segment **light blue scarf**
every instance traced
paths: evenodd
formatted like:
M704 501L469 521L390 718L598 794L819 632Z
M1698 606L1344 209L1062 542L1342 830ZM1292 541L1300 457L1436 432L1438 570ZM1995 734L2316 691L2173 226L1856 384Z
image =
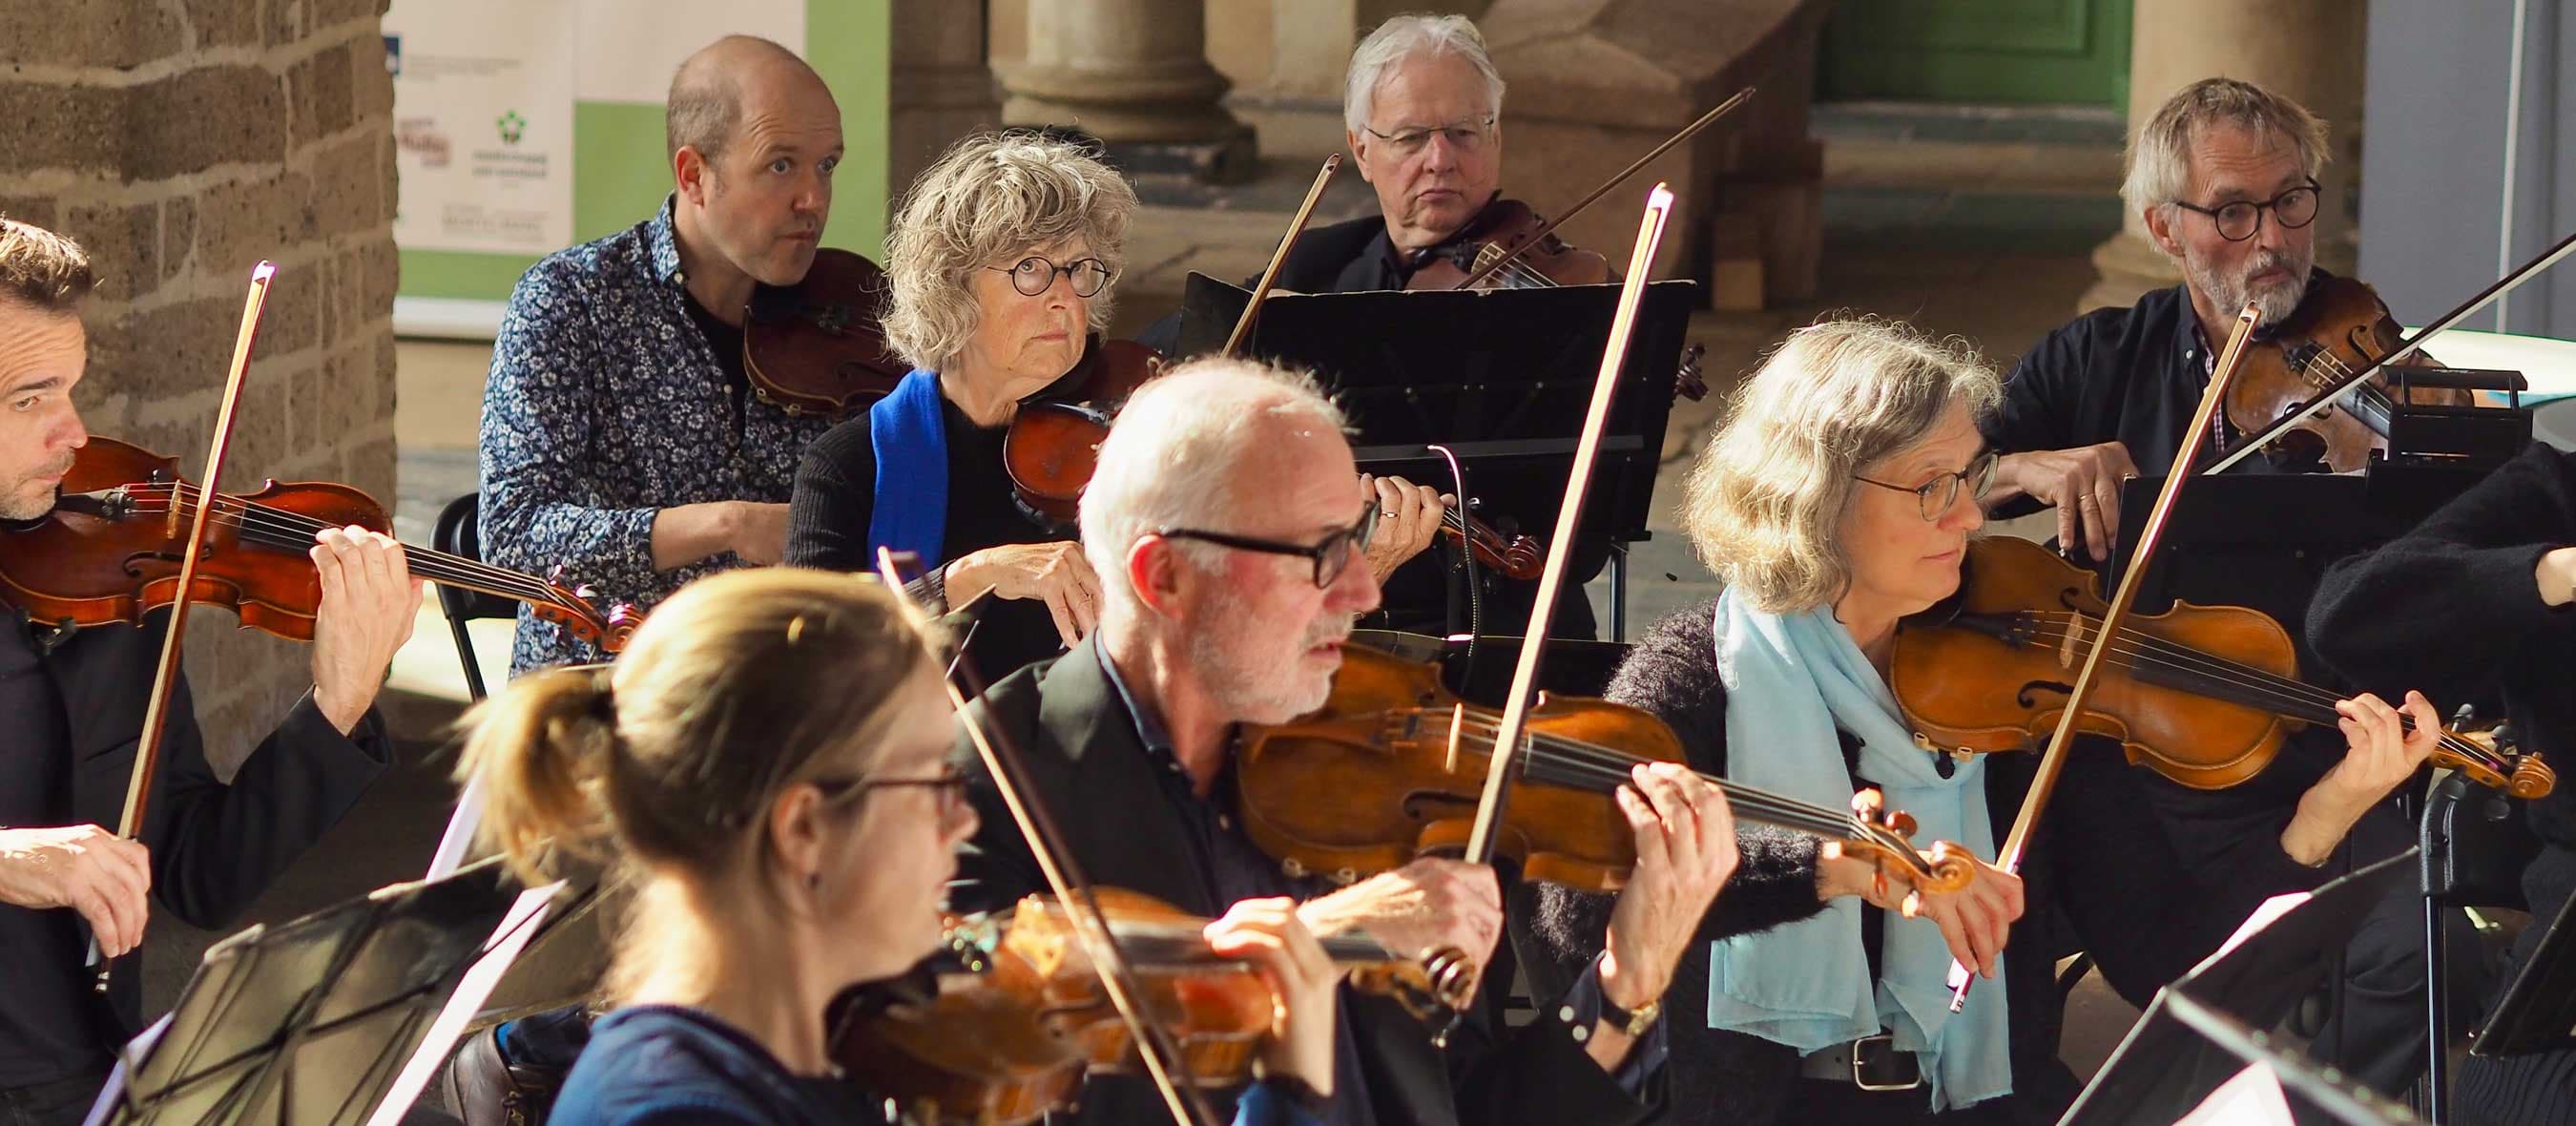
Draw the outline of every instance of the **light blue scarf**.
M1830 808L1846 808L1854 792L1839 749L1838 727L1861 738L1859 773L1882 786L1888 807L1914 815L1920 846L1944 839L1964 844L1982 858L1995 855L1981 759L1960 764L1953 777L1940 777L1933 757L1915 746L1885 683L1828 607L1786 616L1751 610L1730 590L1720 597L1714 622L1718 668L1729 699L1725 720L1730 779ZM1712 944L1709 1027L1743 1032L1809 1052L1888 1030L1896 1048L1919 1054L1935 1111L1969 1105L2011 1092L2006 999L2001 980L1979 982L1961 1015L1950 1015L1946 980L1953 956L1930 920L1888 917L1875 989L1868 979L1860 901L1842 897L1812 918Z

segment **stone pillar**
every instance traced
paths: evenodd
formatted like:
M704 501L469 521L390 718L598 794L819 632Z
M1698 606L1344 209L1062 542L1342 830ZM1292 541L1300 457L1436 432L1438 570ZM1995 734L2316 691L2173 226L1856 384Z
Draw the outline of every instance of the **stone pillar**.
M895 0L892 10L892 61L889 97L888 200L896 200L949 143L971 132L990 127L1000 122L1000 104L993 72L986 62L987 20L983 5L945 0Z
M1178 173L1213 182L1247 178L1255 171L1253 133L1219 104L1230 85L1205 58L1206 14L1200 0L1047 0L1026 5L1025 61L1001 70L1007 95L1002 120L1012 124L1076 126L1110 144L1113 156L1131 173Z
M1813 296L1821 247L1822 147L1808 135L1808 100L1826 5L1822 0L1588 0L1496 0L1480 22L1507 86L1501 133L1505 191L1550 216L1743 87L1758 89L1751 101L1650 165L1561 229L1570 243L1601 252L1622 269L1631 255L1642 203L1654 182L1668 182L1678 199L1655 265L1655 277L1700 279L1719 308L1746 309Z
M2231 77L2259 84L2299 103L2329 123L2331 157L2319 176L2323 189L2317 232L2318 263L2338 273L2351 273L2357 257L2357 232L2350 219L2359 169L2365 30L2359 9L2343 0L2285 0L2257 5L2228 0L2135 0L2128 119L2131 136L2178 90L2205 77ZM2180 266L2149 241L2141 213L2125 213L2122 230L2093 252L2099 278L2077 303L2077 311L2132 304L2141 294L2180 282Z
M189 476L200 472L252 265L264 258L280 265L244 391L222 486L253 491L267 478L348 482L391 506L395 474L392 303L398 265L389 230L396 196L391 126L392 91L378 22L388 0L272 0L219 4L66 4L50 0L0 0L0 103L12 108L0 121L0 212L71 234L88 249L105 284L86 309L91 363L75 398L91 431L178 457ZM227 614L195 614L186 649L196 708L217 768L227 773L309 686L310 647L239 629Z

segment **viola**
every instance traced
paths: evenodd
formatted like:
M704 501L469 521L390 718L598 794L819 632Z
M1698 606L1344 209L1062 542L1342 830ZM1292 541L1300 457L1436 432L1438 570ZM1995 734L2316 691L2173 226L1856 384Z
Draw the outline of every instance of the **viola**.
M1052 1109L1070 1106L1087 1075L1134 1071L1134 1040L1101 990L1099 976L1073 940L1071 921L1060 902L1033 896L1020 902L1009 918L950 919L941 967L927 972L929 991L918 980L851 999L834 1013L830 1049L842 1072L869 1092L895 1101L915 1121L1007 1126L1035 1121ZM1205 943L1202 920L1137 892L1099 887L1093 891L1141 990L1144 1013L1178 1049L1188 1080L1205 1089L1244 1083L1272 1027L1278 998L1249 963L1220 957ZM1335 936L1320 940L1355 988L1392 997L1420 1016L1435 1004L1464 1007L1472 973L1464 954L1448 949L1419 960L1399 958L1365 937Z
M757 292L744 320L743 358L745 374L759 398L794 416L815 415L838 419L890 393L911 367L891 351L880 326L891 290L883 270L864 256L837 248L820 248L805 277L796 286Z
M2251 345L2242 372L2230 387L2225 406L2229 420L2241 432L2252 433L2273 425L2300 405L2401 348L2404 332L2373 288L2355 278L2326 277L2310 290L2294 314ZM2352 472L2365 467L2374 451L2386 451L2393 404L2384 366L2329 410L2303 421L2264 449L2266 457L2284 467L2320 467L2335 472ZM2412 388L2408 399L2420 405L2467 406L2473 401L2468 391L2445 388Z
M1444 245L1434 257L1419 266L1408 280L1407 290L1445 290L1459 288L1474 274L1487 273L1474 288L1542 288L1571 285L1606 284L1614 280L1606 256L1571 246L1555 235L1547 222L1522 201L1497 197L1473 218L1456 239Z
M1496 742L1498 714L1468 704L1441 684L1436 665L1418 663L1350 646L1323 708L1284 725L1247 726L1238 734L1234 760L1239 812L1249 837L1294 875L1316 873L1344 883L1401 865L1422 854L1455 851L1466 842ZM1540 694L1510 765L1515 780L1498 839L1500 854L1514 858L1527 878L1592 891L1616 891L1635 863L1633 832L1612 797L1640 762L1686 760L1679 736L1656 716L1614 702ZM1876 813L1864 802L1840 811L1708 776L1725 794L1735 816L1824 838L1842 852L1900 870L1925 892L1959 891L1974 878L1974 862L1966 850L1948 842L1936 844L1928 857L1912 846L1913 821L1901 812Z
M205 490L181 477L176 461L113 439L94 437L77 451L54 511L34 522L0 524L0 598L41 622L75 628L114 623L141 624L146 615L177 600L183 544ZM392 526L383 507L362 491L336 482L270 482L254 493L213 495L209 532L187 595L190 602L232 610L244 626L296 641L311 641L321 594L319 577L307 552L321 529L354 525L385 533ZM519 601L607 652L621 650L642 616L625 604L596 608L590 591L451 554L405 545L410 572L429 581Z
M1090 337L1076 372L1085 372L1056 397L1020 403L1004 437L1004 460L1020 507L1035 520L1066 528L1077 522L1079 497L1096 469L1098 447L1107 436L1118 406L1138 387L1161 372L1164 358L1145 345L1125 340L1103 341ZM1541 559L1539 546L1527 536L1507 536L1457 505L1444 507L1441 534L1466 542L1480 565L1524 581L1538 577Z
M1972 541L1963 564L1962 588L1949 599L1898 624L1889 684L1924 750L1959 755L2037 750L2059 721L2077 664L2098 637L2106 605L2096 575L2065 562L2040 545L2007 536ZM2311 723L2334 724L2339 694L2298 679L2292 639L2280 623L2251 608L2177 603L2165 613L2134 616L2112 635L2099 686L2078 718L2078 732L2119 740L2131 761L2194 789L2222 789L2252 778L2274 759L2288 730ZM2445 729L2431 761L2523 799L2542 798L2554 789L2554 771L2535 753L2514 754Z

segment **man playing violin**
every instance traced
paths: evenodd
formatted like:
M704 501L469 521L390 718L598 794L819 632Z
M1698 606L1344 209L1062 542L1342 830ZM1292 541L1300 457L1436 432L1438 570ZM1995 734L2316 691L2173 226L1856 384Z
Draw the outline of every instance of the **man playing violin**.
M1023 750L1043 803L1057 811L1075 859L1090 879L1214 914L1243 899L1287 894L1305 901L1298 914L1320 935L1358 928L1402 955L1453 946L1478 962L1490 991L1508 985L1511 961L1497 946L1504 919L1493 868L1428 858L1326 894L1320 880L1291 876L1250 842L1231 783L1231 740L1239 723L1281 723L1325 704L1354 617L1375 607L1378 586L1362 557L1383 518L1357 479L1340 412L1308 380L1248 361L1210 360L1185 364L1138 391L1111 432L1081 504L1082 544L1104 593L1098 629L1063 657L1014 673L973 705ZM1662 1036L1655 1017L1683 947L1735 862L1732 820L1717 789L1670 764L1638 768L1616 799L1635 835L1639 861L1607 924L1606 952L1523 1028L1504 1031L1493 992L1472 1008L1445 1061L1420 1023L1384 999L1349 995L1332 1122L1629 1122L1650 1114L1658 1100ZM962 858L953 904L963 910L1002 908L1044 884L989 780L969 788L984 823ZM1094 1086L1083 1121L1147 1122L1161 1114L1142 1092Z
M693 54L675 73L668 98L666 135L676 187L657 214L615 234L547 257L521 278L496 339L482 417L480 514L483 553L493 563L543 575L557 568L608 598L646 608L698 575L737 566L777 563L784 550L793 473L805 446L830 426L825 417L794 415L754 395L743 365L745 312L758 292L797 285L812 264L828 216L843 143L838 107L821 78L796 55L768 40L730 35ZM513 655L514 671L598 657L588 644L522 608Z
M149 916L148 895L192 926L222 927L343 814L387 765L392 747L372 706L394 652L408 636L423 594L395 540L352 526L321 531L310 554L322 582L312 656L313 686L224 783L209 764L185 681L175 689L156 790L138 841L105 828L118 823L163 640L163 624L56 630L13 609L0 633L0 710L13 731L0 758L0 988L0 1101L17 1122L82 1122L121 1044L142 1026L138 966L121 962L103 1002L82 962L91 936L106 957L122 959L137 950ZM60 484L89 438L71 398L87 364L81 302L97 281L84 252L67 237L0 217L0 521L41 521L55 509Z
M2253 302L2266 328L2293 317L2331 276L2314 266L2319 172L2328 155L2325 123L2291 100L2246 82L2213 77L2175 93L2141 128L2131 144L2123 200L2140 213L2156 247L2180 264L2184 284L2147 294L2130 308L2093 310L2043 339L2014 367L1998 410L1981 427L2000 457L1988 507L1999 515L2054 505L2062 550L2105 562L2116 546L2121 483L2132 476L2167 473L2238 310ZM2424 980L2415 909L2409 899L2387 903L2347 950L2342 1021L2319 1041L2319 1055L2389 1092L2402 1088L2422 1064L2421 990ZM2189 866L2210 871L2233 871L2229 850L2264 847L2338 755L2332 731L2313 727L2290 735L2291 746L2261 777L2226 791L2192 791L2152 778L2147 785ZM2383 804L2357 822L2339 863L2365 863L2411 844L2404 820ZM2244 437L2221 413L2212 450Z

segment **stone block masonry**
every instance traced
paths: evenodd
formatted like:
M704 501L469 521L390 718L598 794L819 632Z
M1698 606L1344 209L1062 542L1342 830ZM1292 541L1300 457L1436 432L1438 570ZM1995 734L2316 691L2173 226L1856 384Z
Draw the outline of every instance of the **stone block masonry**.
M86 311L91 365L76 398L90 431L176 456L191 477L200 471L251 268L264 258L280 266L246 384L223 487L254 491L267 479L345 481L391 505L395 482L391 306L397 267L390 229L396 199L390 94L379 22L389 0L0 0L0 196L0 213L62 230L88 247L105 283ZM309 684L309 647L239 630L228 614L193 614L188 647L190 677L214 762L228 773Z

